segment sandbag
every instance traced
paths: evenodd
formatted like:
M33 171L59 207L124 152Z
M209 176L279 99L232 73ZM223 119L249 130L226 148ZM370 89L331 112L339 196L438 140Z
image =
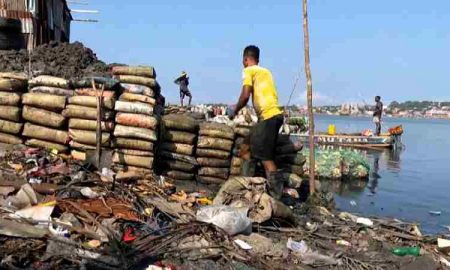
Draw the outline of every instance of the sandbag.
M85 161L86 159L86 152L74 150L71 150L71 154L72 158L76 160Z
M154 98L145 95L129 93L125 92L119 98L119 100L123 101L136 102L141 102L149 104L153 106L157 103L156 102Z
M83 106L96 108L97 106L97 97L93 96L73 96L68 99L68 103L71 104ZM102 101L102 107L109 109L114 109L115 100L111 98L108 98L104 97Z
M69 128L75 129L88 130L96 131L97 125L97 121L95 120L91 120L81 119L71 118L73 119L69 119ZM114 122L108 121L101 121L101 130L104 131L110 132L114 130Z
M114 136L118 137L131 138L153 141L153 142L157 140L157 135L155 131L154 130L136 127L125 126L123 125L116 125L114 132Z
M15 92L23 91L26 90L26 86L27 86L26 82L20 80L14 79L4 78L0 78L0 91Z
M163 160L162 162L162 166L167 169L172 170L176 170L186 172L194 172L196 167L193 165L185 162L174 160Z
M122 101L117 101L115 104L115 110L121 112L132 113L139 114L143 114L151 116L153 115L153 106L143 103L128 102Z
M165 142L160 145L159 149L184 155L189 155L189 156L193 155L194 150L194 146L187 144L177 143Z
M303 144L299 142L294 143L292 142L289 142L285 143L276 147L276 153L279 154L286 154L297 153L297 152L302 150L303 146Z
M235 132L238 136L245 137L249 136L250 134L250 128L237 127L236 129L235 127Z
M22 144L22 142L23 142L21 138L13 135L4 133L0 133L0 142L3 143L16 145L18 144Z
M28 106L24 106L23 108L22 115L23 119L24 119L32 123L55 128L60 128L65 124L66 118L64 117L60 114L50 111L42 109L32 107Z
M68 89L72 88L69 86L71 86L68 80L61 78L46 75L42 75L32 79L28 82L30 86L30 87L41 86L47 86L61 88Z
M243 159L239 157L233 157L231 161L231 166L234 167L241 167L243 163Z
M291 173L296 174L300 176L301 176L305 173L304 172L303 166L295 165L280 165L279 168L280 169L284 172L287 173Z
M194 144L196 136L196 134L194 134L182 131L166 130L165 129L163 136L164 136L164 140L178 143L191 144L191 145Z
M240 167L231 167L230 171L230 175L236 176L240 176L241 174L242 168Z
M199 136L197 144L197 148L216 149L220 150L229 151L232 149L233 145L233 141L225 139L208 137L206 136Z
M68 132L60 130L53 129L29 123L25 123L22 135L26 137L34 138L52 142L56 142L62 144L67 144L70 140L70 136L69 138Z
M97 109L95 108L88 107L76 105L67 105L65 110L62 111L62 115L68 118L75 118L91 120L97 120ZM103 109L102 111L102 115L101 119L104 121L112 120L113 118L114 112L110 110Z
M121 85L124 90L124 92L129 93L145 95L150 97L154 97L155 96L155 92L150 88L146 86L134 84L128 84L122 83Z
M147 157L137 156L127 155L116 153L114 153L112 159L113 162L116 163L134 166L145 168L152 169L153 165L153 157Z
M75 141L83 144L92 145L96 145L96 132L94 131L90 131L73 129L69 129L69 136ZM105 132L101 134L101 145L104 146L109 146L110 144L110 133Z
M201 157L197 158L197 161L200 166L209 167L213 167L226 168L230 167L230 160L226 159L208 158L204 158Z
M5 120L0 120L0 132L4 133L15 134L20 134L21 130L22 130L23 124L22 123L18 123Z
M223 168L205 167L201 167L200 169L199 167L198 175L204 176L208 176L220 178L225 180L228 179L229 174L230 170L229 168Z
M158 89L160 88L159 85L155 79L151 78L142 77L138 76L128 75L116 75L115 77L122 83L137 84L147 86L153 89Z
M77 142L72 140L70 143L71 148L80 150L84 151L91 150L95 150L97 146L89 145Z
M94 83L97 89L101 89L101 85L102 87L103 85L105 90L118 90L120 87L119 81L113 78L99 77L86 77L81 79L74 82L73 84L74 88L88 88L92 87L92 80L94 80Z
M301 166L305 164L306 162L306 158L303 154L299 153L297 154L289 154L277 155L275 158L275 162L281 164L286 164L299 165Z
M197 160L194 157L180 154L175 153L162 150L163 151L159 151L158 153L161 158L163 158L171 160L176 160L184 162L197 166L198 164Z
M91 88L81 88L75 90L75 95L84 96L92 96L96 97L100 95L100 92ZM117 94L113 91L103 91L103 95L101 95L105 98L115 98L115 94Z
M130 75L146 77L150 78L154 78L156 77L156 73L154 67L148 66L114 66L112 69L112 74L115 75Z
M118 113L116 116L116 123L127 126L131 126L135 127L146 128L155 130L156 129L158 125L158 121L155 117L151 116L143 115L128 113Z
M61 110L65 108L66 102L66 97L64 96L59 96L47 94L37 93L27 93L22 96L22 103L26 105L30 105L35 107L53 110Z
M195 176L193 173L189 173L175 170L168 170L170 171L166 171L162 172L162 176L163 175L176 180L184 180L188 181L189 180L193 180Z
M0 119L13 121L15 122L19 122L21 118L21 108L13 106L0 106Z
M14 79L26 82L28 82L28 78L26 74L21 72L0 72L0 78Z
M153 151L154 146L152 142L141 140L122 138L114 138L112 141L112 147L117 148L133 149L137 150L148 151Z
M200 124L199 135L202 135L217 138L221 138L233 140L235 135L233 129L227 125L213 122L205 122Z
M34 139L28 139L25 143L27 146L43 148L50 150L56 149L58 152L64 152L64 153L68 151L68 147L64 145L56 143L50 142L44 140Z
M196 152L196 156L201 157L208 157L222 159L228 159L230 155L230 152L225 151L221 150L203 149L197 149Z
M17 93L11 92L0 92L0 105L7 106L16 106L20 103L21 97L21 95Z
M130 149L115 149L115 153L116 152L120 154L129 155L138 156L149 157L153 157L154 155L152 151L146 151Z
M227 181L221 178L216 177L204 176L198 175L197 177L197 181L203 184L214 184L218 185L222 184L226 182Z
M198 129L199 125L197 121L193 118L187 115L175 114L170 114L162 117L162 122L163 124L166 129L170 129L184 131L196 133Z
M63 96L69 97L74 95L75 94L73 90L60 88L55 87L43 86L36 86L38 87L34 87L28 91L31 93L38 93L54 95Z

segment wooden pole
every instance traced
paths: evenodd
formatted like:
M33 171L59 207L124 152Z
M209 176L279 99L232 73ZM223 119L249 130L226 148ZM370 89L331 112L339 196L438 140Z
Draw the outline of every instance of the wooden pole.
M309 122L309 146L310 154L309 159L310 163L309 170L310 193L312 194L315 193L315 159L314 136L314 119L313 110L312 79L310 65L309 39L308 15L307 10L307 0L303 0L303 21L304 43L304 52L305 70L307 86L307 102Z

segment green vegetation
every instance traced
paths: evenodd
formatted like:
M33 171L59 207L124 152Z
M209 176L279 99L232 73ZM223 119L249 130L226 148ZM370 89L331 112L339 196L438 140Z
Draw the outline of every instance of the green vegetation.
M392 109L396 108L400 110L425 110L434 107L450 106L450 102L446 102L426 101L408 101L400 103L396 101L394 101L390 103L389 108Z

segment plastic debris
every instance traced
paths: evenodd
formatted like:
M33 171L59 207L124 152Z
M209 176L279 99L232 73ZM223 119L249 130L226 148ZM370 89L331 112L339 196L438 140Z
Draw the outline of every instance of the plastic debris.
M357 203L353 200L351 200L350 203L351 206L357 206Z
M371 227L373 226L373 221L367 218L359 217L358 217L356 221L357 224L361 224L366 226Z
M336 240L336 244L342 246L347 246L347 247L351 246L351 243L345 240Z
M244 241L239 239L235 239L234 242L241 248L245 250L249 250L252 249L252 246L251 246L247 243Z
M211 223L221 228L231 235L233 235L244 232L251 232L251 220L247 216L248 208L240 208L229 206L215 205L202 207L198 210L196 216L197 220L204 222Z
M429 213L430 215L439 216L441 215L441 211L429 211Z

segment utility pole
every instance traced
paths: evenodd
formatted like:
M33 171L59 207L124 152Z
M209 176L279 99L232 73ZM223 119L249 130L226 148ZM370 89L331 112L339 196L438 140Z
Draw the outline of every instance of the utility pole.
M314 136L314 123L313 106L312 99L313 101L312 88L312 81L310 65L309 39L308 15L307 10L307 0L303 0L303 21L304 43L304 50L305 70L307 86L307 102L309 122L309 149L310 153L309 160L309 176L310 194L315 194L315 159Z

